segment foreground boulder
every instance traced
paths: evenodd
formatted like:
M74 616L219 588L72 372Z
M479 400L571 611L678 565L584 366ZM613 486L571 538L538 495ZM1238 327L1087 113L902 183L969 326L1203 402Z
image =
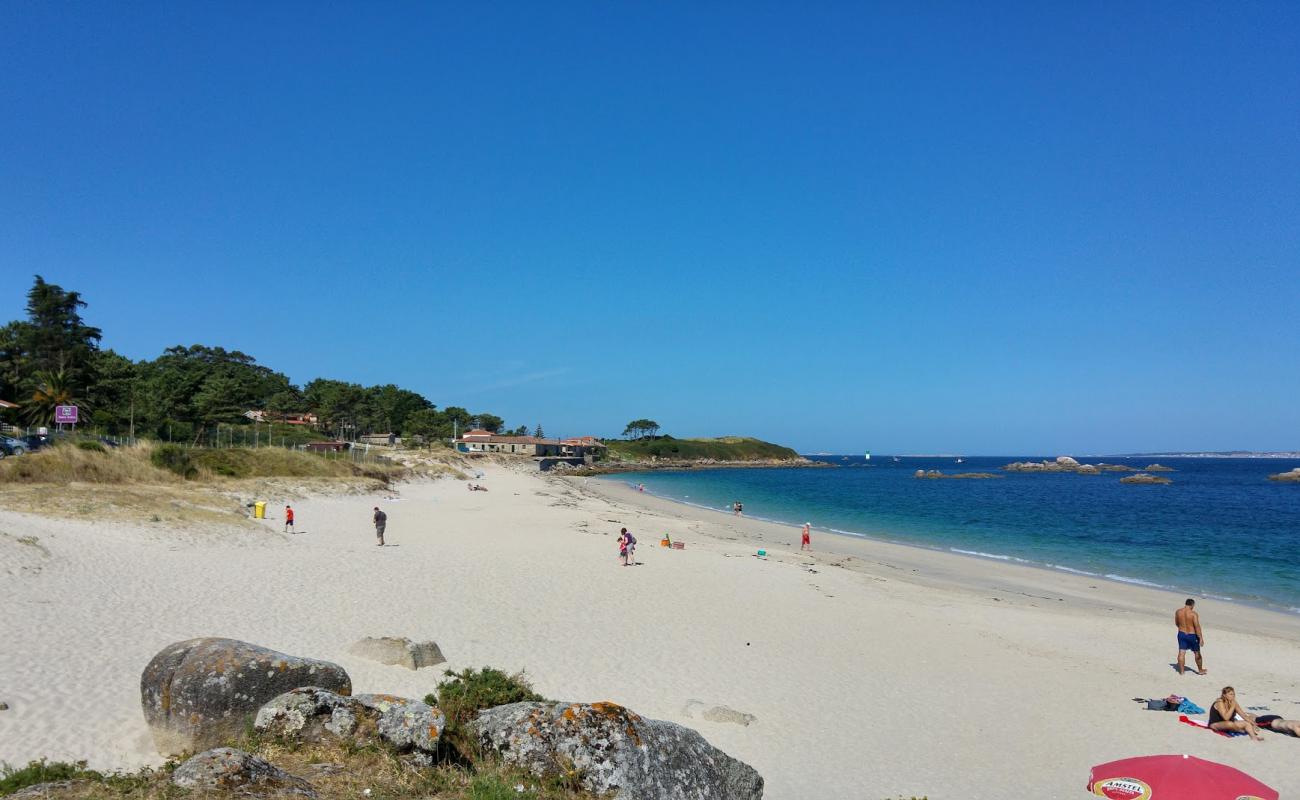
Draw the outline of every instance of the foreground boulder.
M299 742L319 742L330 739L347 740L364 745L380 740L402 752L416 751L428 754L435 752L447 721L441 711L417 700L382 694L365 694L348 697L318 688L311 687L292 690L273 699L258 711L254 724L257 731Z
M241 796L260 795L317 798L317 793L307 781L292 775L264 760L249 753L231 748L218 748L195 755L177 768L171 778L173 784L186 789L237 791Z
M318 686L346 695L351 693L351 681L345 669L333 663L289 655L238 640L219 638L201 638L176 643L157 653L141 675L141 702L158 751L168 754L209 748L240 736L246 724L266 702L291 689L306 686Z
M505 762L525 768L538 776L565 774L577 777L583 789L598 794L610 793L615 800L748 800L762 797L764 779L751 767L710 746L697 732L670 722L646 719L613 703L578 704L523 702L488 709L479 713L469 726L485 751L497 753Z
M381 664L401 666L413 670L445 663L446 660L437 644L433 641L413 642L409 638L379 637L366 637L353 644L349 649L351 653Z

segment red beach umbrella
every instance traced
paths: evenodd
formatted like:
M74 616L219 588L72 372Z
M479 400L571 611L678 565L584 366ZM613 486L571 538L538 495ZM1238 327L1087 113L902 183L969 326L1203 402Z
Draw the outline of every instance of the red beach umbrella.
M1095 795L1113 800L1279 800L1279 793L1243 772L1228 766L1186 755L1154 755L1117 760L1092 767L1086 788Z

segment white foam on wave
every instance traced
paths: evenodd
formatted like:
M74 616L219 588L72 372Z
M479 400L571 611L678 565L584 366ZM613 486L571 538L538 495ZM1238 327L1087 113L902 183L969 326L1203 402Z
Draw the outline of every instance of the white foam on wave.
M1004 561L1022 561L1008 555L985 553L986 552L966 550L957 548L948 548L952 552L967 555L997 560Z
M1161 584L1140 579L1116 574L1105 574L1104 577L1110 580L1125 583L1161 589L1171 589L1171 587Z
M1055 564L1047 564L1048 567L1056 570L1079 575L1093 577L1099 576L1099 573L1092 572L1088 571Z

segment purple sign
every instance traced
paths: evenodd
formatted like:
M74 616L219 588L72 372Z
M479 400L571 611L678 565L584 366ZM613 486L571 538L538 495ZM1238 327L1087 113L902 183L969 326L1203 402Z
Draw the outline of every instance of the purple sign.
M55 407L55 422L58 424L76 424L78 421L78 407L71 405L61 405Z

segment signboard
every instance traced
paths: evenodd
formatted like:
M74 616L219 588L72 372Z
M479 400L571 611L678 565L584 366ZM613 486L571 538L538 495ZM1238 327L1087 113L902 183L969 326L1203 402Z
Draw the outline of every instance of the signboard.
M58 424L76 424L78 421L78 407L73 405L62 405L55 408L55 422Z

